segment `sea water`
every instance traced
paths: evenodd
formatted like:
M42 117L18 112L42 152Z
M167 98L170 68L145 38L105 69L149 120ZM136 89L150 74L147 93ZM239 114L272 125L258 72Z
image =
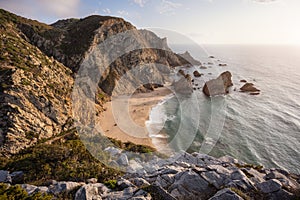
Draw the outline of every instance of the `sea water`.
M279 167L300 174L300 47L294 46L260 46L250 45L246 46L228 45L220 45L200 47L181 45L175 45L171 48L176 52L183 52L187 49L196 58L203 62L207 69L200 69L198 65L193 68L185 69L186 73L191 73L196 69L205 76L196 79L197 89L190 97L173 96L152 109L148 126L151 126L151 121L158 125L156 132L163 130L164 136L157 134L161 137L167 137L168 145L175 151L186 150L190 152L196 151L209 154L218 157L225 155L230 155L238 159L249 163L262 165L266 167ZM231 71L234 85L228 95L208 98L201 92L204 82L216 77L223 71ZM239 88L244 84L239 81L244 79L252 83L261 90L261 94L257 96L252 96L246 93L239 92ZM219 67L218 63L226 63L227 67ZM208 58L211 54L216 58ZM210 61L214 65L207 65Z

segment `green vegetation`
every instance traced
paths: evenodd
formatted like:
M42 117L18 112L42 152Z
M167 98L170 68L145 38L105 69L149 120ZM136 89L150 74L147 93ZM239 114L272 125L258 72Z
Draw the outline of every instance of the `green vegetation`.
M258 170L258 171L263 169L263 166L259 165L249 164L244 164L242 165L238 163L234 164L237 166L235 167L242 168L254 168L252 169Z
M155 150L157 149L148 146L140 145L135 144L131 142L126 142L124 143L119 140L111 139L110 140L113 144L119 148L124 149L124 150L133 152L138 153L149 153L157 151Z
M21 84L27 86L25 85L30 85L31 83L28 79L22 78L21 80Z
M111 189L115 189L117 186L117 180L113 179L115 180L109 180L104 182L105 185Z
M9 187L7 184L2 184L1 182L0 187L0 199L3 200L51 200L53 197L50 195L46 194L36 193L32 195L28 195L28 193L18 185Z
M3 169L11 171L24 171L25 173L24 182L37 185L41 185L50 180L67 181L84 181L87 179L96 177L101 182L107 181L106 184L108 184L112 187L114 187L114 181L123 174L123 173L118 170L105 166L103 163L107 162L108 156L105 152L99 152L99 145L103 145L111 142L118 147L128 151L134 152L147 153L156 151L153 148L134 144L129 142L123 143L117 140L104 138L102 136L91 139L91 147L96 147L93 155L97 155L98 160L92 156L78 137L75 129L70 130L52 138L40 140L36 146L24 150L8 159L0 159L0 169ZM25 135L27 139L37 138L36 134L30 132ZM90 147L89 150L94 151ZM144 156L143 159L147 159Z
M69 134L67 137L65 142L61 140L53 141L51 145L46 142L41 143L31 148L26 149L8 159L1 160L0 167L1 169L5 169L11 171L24 171L25 173L24 182L39 185L43 184L49 180L68 181L84 181L89 178L97 177L100 182L108 180L115 179L121 175L122 173L106 166L96 159L87 151L85 147L75 134Z

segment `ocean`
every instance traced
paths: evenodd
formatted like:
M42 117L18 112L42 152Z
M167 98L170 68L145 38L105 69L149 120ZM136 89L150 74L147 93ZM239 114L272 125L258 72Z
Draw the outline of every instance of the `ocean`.
M204 47L188 45L170 45L175 52L183 52L187 49L193 57L201 61L208 69L201 69L197 66L184 70L191 75L195 68L205 75L200 78L195 78L195 84L198 84L197 89L191 97L170 96L152 109L147 126L154 142L160 138L167 138L170 148L177 151L184 150L191 152L201 152L217 157L225 155L230 155L242 161L257 165L262 165L269 168L282 168L294 173L300 174L300 46L294 46L222 45L208 45ZM217 76L223 71L231 71L234 85L228 95L208 98L201 92L204 82ZM254 96L239 92L239 88L244 84L239 81L244 79L252 83L261 91L260 95ZM217 65L221 63L226 63L225 68ZM157 141L157 145L164 144ZM157 130L162 130L160 135ZM216 58L208 58L212 55Z

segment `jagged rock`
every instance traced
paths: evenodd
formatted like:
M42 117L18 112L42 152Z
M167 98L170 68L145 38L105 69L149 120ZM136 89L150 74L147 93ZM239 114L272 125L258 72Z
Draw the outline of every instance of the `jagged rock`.
M176 198L161 187L156 185L151 185L151 186L147 188L147 191L152 194L150 195L153 196L153 199L157 199L170 200L176 200Z
M118 180L117 183L118 187L120 190L124 190L125 188L134 187L135 187L131 182L125 179L122 178Z
M253 86L255 85L252 83L245 83L244 86L243 86L240 88L241 92L260 92L260 90Z
M193 93L193 88L191 82L191 80L183 77L183 78L179 79L181 80L176 81L172 84L176 93L185 95L189 95Z
M275 192L280 190L282 186L282 185L279 180L274 179L272 179L261 183L259 183L256 185L259 190L266 194L269 193Z
M221 95L229 93L228 88L232 86L233 86L233 84L231 78L232 76L230 72L228 71L224 72L216 79L213 79L209 81L206 82L203 88L203 91L206 96L210 97L218 95Z
M11 177L9 173L9 171L0 170L0 183L11 183L12 181Z
M128 166L129 164L128 160L127 155L123 153L124 154L121 154L116 162L120 165L123 166Z
M75 196L75 200L102 200L101 195L106 195L109 191L109 189L107 187L100 183L95 183L97 184L88 184L83 186L76 192Z
M109 153L111 156L115 156L121 154L122 150L119 149L114 147L108 147L104 149L104 151Z
M97 178L91 178L86 181L88 184L93 184L97 183L98 179L97 181Z
M134 179L130 181L136 186L140 188L143 187L149 186L151 184L149 182L142 178L134 178Z
M196 77L201 77L201 75L197 70L193 72L193 75Z
M227 188L224 189L219 191L211 198L208 200L243 200L243 198L238 195L234 192Z
M222 162L234 164L238 163L238 160L230 156L227 155L219 158L217 159L221 161L222 161Z
M175 176L175 181L169 189L170 192L175 198L180 199L197 199L206 198L210 195L215 192L213 188L210 187L208 182L206 181L196 173L190 170L186 170L188 171L182 172L180 173Z
M205 172L201 173L201 176L208 182L218 189L222 189L221 188L224 184L225 179L223 178L217 173L213 171L207 171L209 172Z
M83 183L72 182L68 182L62 181L64 182L57 182L56 184L49 186L49 193L56 195L60 194L64 192L68 192L71 191L76 188L83 185Z
M50 192L49 191L48 187L44 186L39 186L34 192L46 193Z
M196 60L192 57L188 51L186 51L186 52L182 54L178 54L178 55L189 62L189 64L194 65L201 65L201 62L197 60Z
M15 172L14 172L10 174L12 180L12 184L19 184L24 182L24 172L22 171L17 171Z
M271 193L270 195L269 193L268 199L273 200L286 200L297 199L294 197L296 196L291 193L283 189L280 189L279 191Z
M38 189L38 187L33 185L26 184L22 184L21 187L30 195L36 193Z

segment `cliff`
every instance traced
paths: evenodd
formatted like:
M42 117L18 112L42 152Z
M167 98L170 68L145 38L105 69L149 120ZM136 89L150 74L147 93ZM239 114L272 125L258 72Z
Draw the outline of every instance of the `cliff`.
M98 94L96 94L96 101L98 112L102 109L102 102L109 97L114 89L120 93L130 92L136 88L136 84L143 85L142 81L134 84L130 81L116 88L117 81L127 72L136 66L150 64L151 73L144 73L144 78L149 81L154 77L157 83L163 84L167 79L154 63L159 63L169 67L181 65L188 63L185 59L173 53L166 44L166 40L158 37L152 32L145 30L137 30L134 26L120 18L105 16L90 16L83 19L73 19L61 20L51 25L47 25L36 21L20 17L1 9L0 14L1 47L0 94L1 105L0 116L0 141L1 151L7 155L17 153L22 149L33 145L39 141L56 135L72 128L71 101L71 94L75 75L84 61L88 58L97 45L114 35L128 31L133 31L121 40L125 42L111 53L122 51L124 47L139 46L155 46L157 49L145 48L129 52L117 58L106 70L102 75L99 82Z

